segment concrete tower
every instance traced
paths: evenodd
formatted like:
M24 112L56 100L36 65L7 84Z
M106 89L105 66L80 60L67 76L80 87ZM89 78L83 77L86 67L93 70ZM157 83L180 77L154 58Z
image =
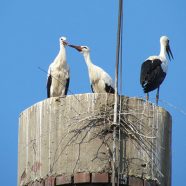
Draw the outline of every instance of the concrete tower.
M27 109L20 114L19 123L18 179L18 186L29 186L33 185L40 186L79 185L93 186L102 185L111 185L113 137L112 132L114 95L109 94L83 94L79 95L71 95L64 98L53 98L47 99L36 104ZM116 173L119 171L120 185L133 186L153 186L157 185L166 186L171 186L171 117L169 113L162 108L149 103L145 103L142 99L125 97L123 96L121 102L122 108L119 114L120 126L120 136L118 132L116 143L117 150L116 157L117 160L115 165Z

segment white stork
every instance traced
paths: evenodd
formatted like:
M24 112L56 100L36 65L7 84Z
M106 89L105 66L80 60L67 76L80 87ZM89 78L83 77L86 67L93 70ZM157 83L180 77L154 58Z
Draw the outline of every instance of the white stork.
M145 94L146 93L147 93L147 97L146 98L148 102L149 97L148 93L153 90L157 89L156 99L156 103L158 106L159 92L160 86L166 76L168 67L168 61L166 57L166 53L168 56L169 60L174 59L169 44L169 40L167 36L162 36L160 39L160 52L159 56L151 56L148 58L146 60L142 65L141 68L140 82L143 88Z
M88 68L89 76L91 87L93 93L113 93L115 92L113 82L111 77L101 68L93 64L90 57L90 49L86 46L82 46L68 45L76 49L83 54L84 58Z
M69 79L70 81L69 74L69 67L67 63L66 62L66 51L65 46L67 45L66 38L64 37L60 37L59 41L60 43L60 49L58 54L54 60L50 65L48 70L47 87L47 96L48 98L53 97L57 97L67 95L69 84Z

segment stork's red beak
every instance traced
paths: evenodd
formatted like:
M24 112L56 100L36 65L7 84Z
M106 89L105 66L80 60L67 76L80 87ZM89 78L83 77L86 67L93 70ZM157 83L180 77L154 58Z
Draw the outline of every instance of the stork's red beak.
M63 44L65 45L69 45L67 44L69 43L63 40Z
M71 45L67 45L69 46L73 48L74 48L80 52L82 52L82 47L81 46Z

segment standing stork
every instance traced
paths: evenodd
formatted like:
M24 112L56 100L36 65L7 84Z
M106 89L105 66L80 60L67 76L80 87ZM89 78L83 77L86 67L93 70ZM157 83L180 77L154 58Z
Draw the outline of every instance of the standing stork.
M106 72L101 68L93 64L90 57L90 49L86 46L82 46L68 45L76 49L83 54L84 58L88 68L89 76L91 87L93 93L113 93L115 92L113 83L112 79L108 74L107 72Z
M66 38L64 37L60 37L59 41L60 43L60 49L58 54L54 60L50 65L48 70L47 85L47 96L48 98L53 97L57 97L67 95L69 84L69 79L70 81L69 74L69 67L67 63L66 62L66 51L65 46L67 45Z
M169 40L167 36L162 36L160 39L160 52L159 56L151 56L148 58L146 60L142 65L141 68L140 82L143 88L145 94L146 92L147 94L146 99L148 102L149 97L148 93L153 90L157 89L156 99L156 103L158 106L159 95L159 91L161 83L162 83L166 76L168 67L168 61L166 57L166 53L168 56L169 60L174 59L169 44Z

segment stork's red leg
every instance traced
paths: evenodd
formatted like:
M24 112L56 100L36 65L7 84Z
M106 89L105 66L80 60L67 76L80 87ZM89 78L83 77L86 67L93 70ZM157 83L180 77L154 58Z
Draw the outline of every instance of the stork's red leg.
M156 105L158 105L159 97L159 88L158 86L156 97Z
M146 102L150 101L149 100L149 93L147 93L146 96Z

